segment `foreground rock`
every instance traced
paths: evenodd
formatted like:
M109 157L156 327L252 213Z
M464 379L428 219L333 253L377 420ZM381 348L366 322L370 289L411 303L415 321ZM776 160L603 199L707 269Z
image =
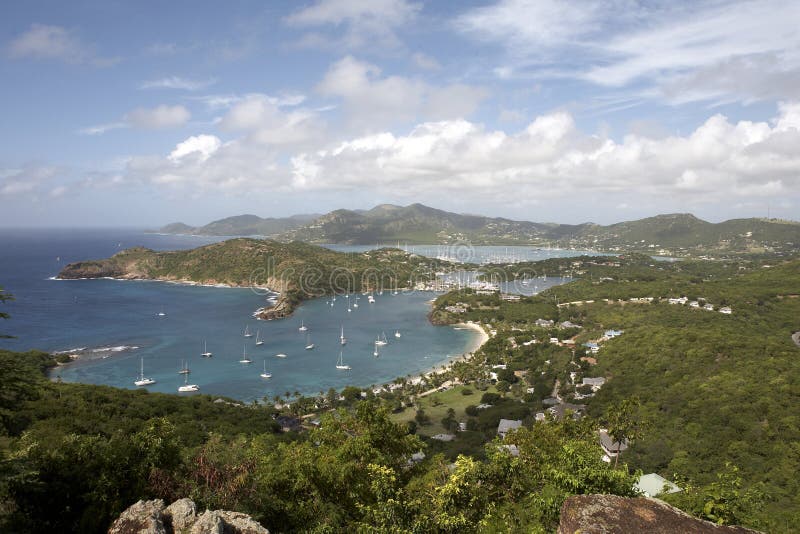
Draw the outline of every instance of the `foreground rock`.
M736 526L721 526L692 517L678 509L659 500L650 498L627 498L611 495L579 495L568 498L562 506L557 534L615 534L626 533L671 534L675 533L692 534L754 534L758 531Z
M269 534L269 531L246 514L222 510L206 511L198 515L195 503L191 499L183 498L166 507L162 500L139 501L124 511L108 530L109 534Z

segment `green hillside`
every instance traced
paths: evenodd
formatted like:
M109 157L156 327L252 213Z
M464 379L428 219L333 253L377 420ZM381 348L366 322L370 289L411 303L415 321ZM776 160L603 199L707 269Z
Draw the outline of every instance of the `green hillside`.
M643 254L620 257L589 257L556 259L495 269L496 278L505 273L510 279L565 272L580 279L514 302L502 301L498 295L479 295L471 291L453 292L438 298L431 316L438 322L476 321L490 324L497 334L483 349L479 366L508 365L502 378L514 399L526 400L525 387L535 386L532 401L550 393L558 379L562 398L588 405L589 414L601 419L628 398L641 400L640 419L649 423L647 432L621 457L631 469L655 472L670 480L677 476L679 485L692 490L668 498L690 513L708 516L712 500L744 523L773 532L792 532L800 528L800 486L794 475L800 467L800 348L790 339L793 332L800 331L800 260L655 262ZM593 397L571 400L581 391L569 374L606 378L606 383ZM600 352L588 355L583 343L600 339L608 328L625 332L621 336L600 342ZM537 318L577 323L583 328L570 330L534 325ZM563 339L574 336L575 345L560 347L540 341L553 337ZM527 372L528 384L522 384L510 370ZM481 376L476 370L461 370L463 376ZM685 304L671 304L668 300L686 296ZM534 337L541 342L536 345L522 345ZM719 311L730 306L730 315Z
M297 215L281 218L264 218L254 215L247 214L224 218L199 227L194 227L181 223L172 223L162 227L156 231L157 233L172 234L184 234L218 236L270 236L282 233L305 224L319 216L315 214L305 215Z
M324 215L300 215L284 218L261 218L255 215L241 215L220 220L201 227L192 227L176 222L159 229L163 233L187 233L201 235L235 236L264 235L286 242L298 240L303 242L372 245L377 243L438 244L470 243L476 245L516 244L589 249L618 252L642 252L676 256L722 254L765 253L791 254L800 250L800 223L771 219L737 219L716 223L706 222L690 214L668 214L604 226L592 223L572 224L540 223L449 212L417 203L406 206L383 204L368 210L336 210Z

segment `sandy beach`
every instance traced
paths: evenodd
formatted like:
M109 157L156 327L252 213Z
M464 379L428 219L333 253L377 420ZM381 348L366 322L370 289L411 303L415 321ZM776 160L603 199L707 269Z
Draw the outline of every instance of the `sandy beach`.
M446 372L454 363L468 360L476 352L489 340L490 336L480 325L472 322L460 323L452 325L454 328L469 329L478 333L479 335L470 349L459 355L449 358L443 365L428 369L420 374L412 376L410 380L414 380L432 374L441 374Z

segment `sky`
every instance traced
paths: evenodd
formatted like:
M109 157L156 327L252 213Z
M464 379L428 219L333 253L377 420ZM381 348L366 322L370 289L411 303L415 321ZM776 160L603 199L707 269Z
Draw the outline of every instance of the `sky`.
M196 226L227 216L248 213L269 217L418 202L445 210L536 221L609 223L666 213L689 212L712 222L741 217L800 218L800 2L793 0L733 1L540 0L450 1L383 0L237 1L29 1L0 3L0 226L157 226L178 220Z

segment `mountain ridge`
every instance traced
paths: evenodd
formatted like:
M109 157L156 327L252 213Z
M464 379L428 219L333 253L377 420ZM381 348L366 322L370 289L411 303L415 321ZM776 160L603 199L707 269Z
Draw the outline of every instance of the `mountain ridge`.
M376 243L439 244L469 243L473 244L552 246L564 248L584 248L616 252L647 251L665 255L732 253L797 252L800 248L800 222L772 219L732 219L716 223L705 221L690 213L670 213L605 225L589 222L577 224L545 223L450 212L417 203L406 206L379 204L368 210L337 209L322 215L303 215L273 219L262 219L254 215L244 215L226 218L192 230L200 235L265 235L284 242L296 241L356 245L371 245ZM161 228L162 233L187 233L183 223L174 223Z

